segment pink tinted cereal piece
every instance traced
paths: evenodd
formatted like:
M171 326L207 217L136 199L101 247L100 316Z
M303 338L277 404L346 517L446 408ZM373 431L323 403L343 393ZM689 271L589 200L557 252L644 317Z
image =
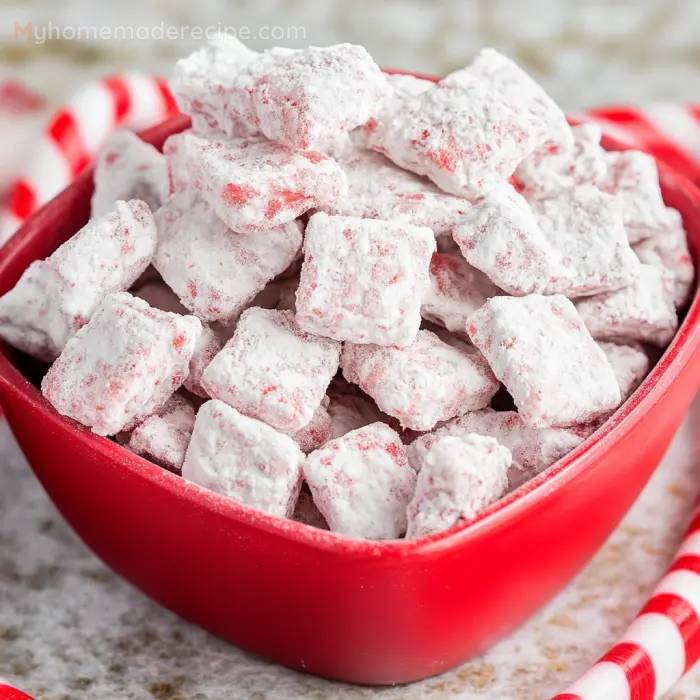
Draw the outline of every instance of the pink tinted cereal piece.
M491 48L484 48L478 55L466 71L505 97L508 101L525 109L541 141L552 141L571 144L573 137L564 112L544 90L512 60Z
M623 345L610 342L601 341L599 345L605 354L616 375L619 384L623 402L627 401L648 374L650 367L650 358L639 344L629 345Z
M240 319L233 337L205 370L201 385L209 395L228 403L245 414L263 421L284 432L292 434L308 425L322 401L329 383L338 368L340 344L329 339L313 336L300 329L292 312L251 308L244 312Z
M677 308L683 308L690 300L695 274L694 265L688 248L687 237L683 224L681 216L678 211L668 208L668 215L672 222L671 227L666 231L656 233L635 246L634 250L642 263L654 265L666 269L674 276L674 302Z
M129 439L128 448L133 452L146 458L176 474L180 474L185 455L195 423L195 410L191 403L178 394L174 394L156 414L150 416L133 430Z
M478 199L510 178L516 167L537 145L537 136L525 111L507 101L499 93L472 76L463 74L456 77L452 74L439 83L436 88L406 99L392 102L368 134L368 146L386 155L398 166L427 177L446 192L470 199Z
M333 432L333 422L327 410L329 403L328 397L324 397L321 405L316 409L310 422L305 427L293 434L293 438L304 453L308 453L320 447L334 437Z
M156 148L144 142L131 131L118 131L108 138L97 157L93 178L95 187L91 202L91 216L100 216L110 213L118 200L138 199L144 201L154 212L167 197L169 188L166 158Z
M435 234L449 233L469 209L471 205L467 200L441 192L432 182L399 168L379 153L360 149L350 149L338 159L347 179L347 191L332 204L318 209L329 214L402 222L417 226L431 228Z
M115 211L105 216L92 219L79 231L44 261L34 263L27 269L13 289L0 298L0 337L24 351L42 360L51 361L57 357L70 337L89 320L100 302L110 293L128 289L148 267L154 255L156 243L156 229L153 217L146 204L137 200L117 202Z
M598 185L604 181L608 170L607 154L600 145L602 130L597 124L582 124L572 128L573 143L547 143L539 147L519 165L516 174L518 182L523 186L525 195L529 198L541 196L550 197L563 190L584 185Z
M466 334L466 319L485 303L487 299L502 293L483 273L471 266L461 257L435 253L431 259L430 270L430 285L422 300L421 311L423 318L441 325L454 333Z
M413 495L416 478L415 470L408 463L404 447L395 431L382 423L373 423L331 441L308 456L303 468L304 474L316 504L330 526L331 531L358 538L377 539L396 539L406 531L406 507Z
M381 410L399 420L401 426L419 431L431 430L438 421L447 420L457 415L486 407L500 386L481 355L468 353L442 342L438 337L429 331L421 330L413 344L406 348L345 344L341 358L342 373L348 381L356 384L374 399Z
M408 519L407 538L423 537L448 529L464 519L470 520L505 493L508 485L507 473L512 462L511 453L494 439L478 435L465 434L459 436L445 435L434 440L430 447L419 453L413 453L411 463L418 473L415 494L408 507Z
M294 512L292 516L292 520L309 526L324 530L329 530L328 524L316 505L311 494L302 487Z
M341 44L323 48L311 47L291 53L274 62L265 73L255 80L250 90L252 106L261 130L266 137L294 149L324 151L343 135L376 115L391 91L386 79L363 46Z
M182 469L182 475L187 480L243 504L276 516L290 517L294 511L301 486L301 467L304 457L298 446L292 439L257 420L245 416L221 401L214 400L206 403L200 408Z
M199 135L211 138L229 138L249 135L256 131L244 119L236 118L232 103L236 98L234 87L236 80L243 69L258 58L259 54L247 48L232 36L228 35L212 42L185 58L179 60L175 65L169 87L181 112L191 117L194 131Z
M633 283L623 289L579 300L577 304L578 313L595 339L624 342L633 341L646 342L663 348L671 341L678 327L678 322L673 299L672 277L669 272L651 265L640 265L639 272Z
M530 199L530 205L540 228L556 251L558 259L556 273L547 286L545 294L562 294L571 298L618 289L631 283L639 269L639 262L629 244L623 225L619 201L592 186L581 186L561 193L551 199Z
M474 205L454 231L453 236L467 261L487 275L496 284L510 294L519 295L543 292L557 269L557 255L553 244L547 239L525 199L508 185L496 189L479 202Z
M163 146L163 156L165 157L168 177L168 193L171 194L188 187L191 179L190 174L190 166L187 160L184 145L185 134L193 134L192 130L190 129L179 133L173 134L166 139Z
M146 302L127 293L118 293L107 296L88 323L71 339L42 381L42 393L59 412L89 427L99 435L111 435L130 429L147 417L158 411L181 385L188 373L188 365L201 330L201 321L191 316L184 317L151 308Z
M386 417L370 399L358 393L359 394L334 394L331 399L327 410L331 418L333 431L332 438L339 438L349 432L366 426L372 423L383 421Z
M209 326L204 323L202 333L198 339L191 359L189 365L189 373L183 384L184 388L196 395L205 398L209 396L202 386L201 382L204 372L213 359L221 350L224 344L217 333Z
M532 295L525 297L495 297L469 318L467 332L474 345L483 353L496 376L508 389L524 422L534 428L561 427L590 422L618 406L621 400L620 393L614 373L603 352L594 341L572 303L562 295L549 296Z
M234 233L217 216L213 209L195 192L187 190L175 194L159 211L156 216L159 233L159 240L154 264L170 287L175 291L183 304L202 320L229 323L235 319L253 298L272 279L287 268L301 247L302 239L298 226L292 222L261 233Z
M308 332L357 343L406 346L413 341L420 325L420 303L429 283L429 263L435 248L435 240L431 230L400 223L350 217L330 217L324 213L318 213L311 217L307 226L304 246L305 258L296 297L297 316L300 327Z
M513 460L532 476L554 463L574 449L583 441L583 437L573 430L564 428L533 428L524 423L518 413L511 411L497 411L487 408L483 410L470 412L456 418L438 430L420 437L409 446L407 452L412 463L431 447L436 440L443 436L463 436L470 433L492 437L512 453Z
M345 176L338 164L330 157L314 151L299 152L261 138L237 139L225 142L205 140L185 132L178 147L183 150L189 170L191 187L201 192L227 226L236 232L254 232L265 231L292 221L310 209L331 204L341 195L346 185Z
M608 171L606 179L599 185L602 189L619 198L621 202L625 229L631 243L636 243L658 232L666 232L673 224L663 200L660 188L658 170L655 159L651 155L638 151L630 150L607 153Z

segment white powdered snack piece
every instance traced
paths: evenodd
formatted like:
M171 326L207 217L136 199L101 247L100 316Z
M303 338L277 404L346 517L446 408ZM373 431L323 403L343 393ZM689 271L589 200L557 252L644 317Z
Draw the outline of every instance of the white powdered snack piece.
M614 373L603 352L594 341L572 303L562 295L549 296L531 295L526 297L494 297L469 319L467 329L471 341L483 353L497 378L505 385L512 397L524 422L531 427L563 427L590 422L616 408L622 399Z
M151 308L146 302L127 293L108 295L90 320L66 345L61 355L42 380L42 393L60 414L73 418L100 435L114 435L124 430L129 430L160 409L182 384L188 373L188 367L197 339L202 331L201 322L193 316L181 316Z
M615 373L620 389L623 403L630 397L642 382L650 370L650 360L643 347L637 344L631 345L625 345L602 341L598 343L605 354Z
M334 437L333 432L333 422L331 417L327 410L329 405L329 399L326 395L319 406L315 411L310 422L303 428L292 435L293 438L303 452L308 453L320 447Z
M159 237L154 264L168 285L176 292L184 306L204 321L228 324L235 320L251 301L272 279L285 270L294 259L301 247L302 239L298 225L294 221L263 233L237 233L229 229L218 217L212 208L196 192L185 190L174 195L156 215Z
M435 249L435 240L431 230L400 223L350 217L330 217L324 213L317 213L310 219L306 229L304 246L305 258L296 297L297 316L300 327L308 332L354 343L407 346L415 339L420 323L421 300L429 284L428 271L431 257Z
M181 473L185 479L248 506L276 516L290 517L294 510L302 484L301 469L304 457L298 446L292 439L257 420L245 416L221 401L212 400L200 407Z
M434 440L431 445L420 453L413 452L411 463L418 473L415 494L407 509L408 519L407 538L416 538L431 535L448 529L462 520L470 520L505 493L508 485L507 473L512 462L511 452L492 438L478 435L465 434L460 436L444 435Z
M405 449L397 433L383 423L374 423L333 440L309 455L303 467L304 477L309 486L315 503L329 524L331 531L354 537L373 539L394 539L403 535L406 529L406 507L413 495L417 475L406 459Z

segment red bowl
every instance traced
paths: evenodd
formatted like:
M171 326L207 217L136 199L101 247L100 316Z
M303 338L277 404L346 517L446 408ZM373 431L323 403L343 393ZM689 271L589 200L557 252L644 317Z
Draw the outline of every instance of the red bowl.
M489 508L476 520L431 537L413 541L374 542L354 540L260 513L192 485L56 413L36 387L41 368L4 345L0 357L0 398L10 424L32 468L63 515L91 549L124 578L174 612L237 645L291 667L335 679L372 684L407 682L442 672L479 653L513 630L564 587L603 543L640 492L668 446L700 382L700 306L696 297L669 349L631 400L583 445L521 489ZM0 254L0 294L10 289L31 262L49 255L88 220L92 181L88 172L28 221ZM661 180L666 203L682 212L697 266L700 247L700 194L690 183L661 165ZM188 120L178 117L146 133L145 138L159 148L167 136L184 128Z

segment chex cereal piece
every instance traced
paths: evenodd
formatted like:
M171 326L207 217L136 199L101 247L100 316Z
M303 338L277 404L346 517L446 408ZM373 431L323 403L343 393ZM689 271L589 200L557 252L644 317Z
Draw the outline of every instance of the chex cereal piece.
M677 308L682 308L687 304L691 296L695 273L693 261L688 248L687 236L680 213L676 210L669 208L668 213L672 223L671 227L666 231L656 233L650 237L634 246L634 250L641 262L661 267L669 271L674 276L674 302Z
M449 233L462 218L471 205L467 200L444 193L428 180L400 168L379 153L356 148L350 149L337 158L347 178L347 191L332 204L318 209L332 215L348 216L404 222L412 225L431 228L435 234Z
M494 373L509 391L524 422L531 427L560 427L591 422L619 405L621 398L615 375L603 352L592 338L572 303L562 295L549 296L531 295L526 297L494 297L470 317L467 326L468 335L474 344L485 356Z
M386 417L370 399L359 394L336 394L332 395L327 411L331 418L333 431L332 438L339 438L349 432L366 426L372 423L384 421Z
M438 438L448 435L459 436L474 434L492 437L502 445L509 449L515 462L531 475L538 473L557 461L578 446L585 439L574 430L565 428L534 428L527 425L515 411L497 411L487 408L483 410L470 412L451 420L443 427L434 432L419 437L408 447L407 452L412 463L431 447Z
M292 435L293 438L304 453L308 453L320 447L334 437L333 432L333 422L328 412L329 398L326 396L319 407L315 411L310 422L303 428Z
M665 232L673 225L661 193L658 170L655 159L651 155L639 151L629 150L607 153L608 171L604 182L599 185L602 189L619 198L622 204L623 220L630 243L636 243L658 232Z
M185 479L243 504L277 516L290 517L294 510L301 486L301 467L304 457L296 443L288 436L255 419L245 416L221 401L213 400L206 403L199 409L192 436L182 468L182 474Z
M398 419L401 426L420 431L431 430L438 421L447 420L457 415L486 407L500 386L481 355L467 353L445 343L430 331L420 330L413 345L406 348L345 344L341 358L342 373L348 381L356 384L374 399L381 410Z
M582 186L562 192L551 198L530 200L531 209L537 217L538 225L557 252L557 268L555 276L549 281L545 294L563 294L571 298L615 290L631 283L639 268L639 262L629 244L622 221L622 214L619 200L591 186Z
M184 138L183 134L191 134L194 132L190 129L182 132L170 135L165 141L163 145L163 155L166 161L167 172L168 176L168 193L172 194L179 190L182 190L188 187L191 179L190 172L190 165L186 156L186 150L184 147Z
M196 192L185 190L174 195L156 214L159 237L154 264L166 282L176 293L183 304L202 320L229 323L236 318L247 305L273 278L286 269L294 259L302 244L301 234L296 222L291 222L262 233L235 233L217 216L214 210Z
M243 413L263 421L284 432L292 434L308 425L316 409L320 406L329 383L339 366L340 344L332 340L311 335L300 329L292 312L249 308L240 318L233 337L205 370L201 386L212 397L223 400Z
M93 177L95 186L91 202L91 216L102 216L113 211L117 201L136 199L143 201L154 211L161 206L168 195L169 185L167 164L164 156L150 144L144 142L131 131L118 131L108 138L97 158Z
M430 285L422 300L421 313L423 318L442 325L450 331L464 335L466 331L466 319L485 303L487 299L502 293L483 273L470 265L460 256L446 255L435 253L430 262Z
M132 431L128 444L128 449L179 475L195 423L195 409L187 399L175 393L160 410L149 417Z
M193 316L181 316L151 308L146 302L127 293L114 293L105 299L87 324L66 345L61 355L51 367L42 382L42 393L59 412L89 427L98 435L112 435L134 426L160 409L183 382L188 372L188 365L201 329L201 322Z
M613 369L619 384L623 403L627 401L648 374L650 367L650 358L639 344L625 345L602 341L598 343Z
M510 178L518 164L537 146L537 136L525 111L507 101L497 92L476 78L463 72L458 77L448 76L433 89L404 100L393 101L369 131L367 138L368 146L386 155L398 166L429 178L446 192L470 199L478 199Z
M0 337L19 349L42 360L51 361L59 355L69 338L88 321L104 297L113 292L126 290L133 284L150 264L156 248L156 226L152 215L146 204L137 200L127 202L119 201L112 213L91 220L69 240L58 248L47 260L33 263L24 273L13 289L0 298Z
M297 316L300 327L308 332L357 343L406 346L413 341L420 325L420 304L429 282L428 270L431 257L435 249L435 240L431 230L397 222L349 217L330 217L324 213L317 213L310 219L306 229L304 246L305 258L296 300Z
M201 136L226 139L250 135L256 131L246 120L237 117L231 103L235 98L234 87L236 80L243 69L260 55L247 48L231 35L213 41L209 44L176 63L169 86L181 112L191 117L194 131Z
M577 302L577 308L581 318L595 339L624 342L634 341L645 342L664 348L671 340L679 326L673 299L673 278L668 271L655 266L642 264L634 281L628 286L619 290L582 299Z
M523 107L528 114L540 140L567 143L571 143L573 137L564 112L544 90L512 60L491 48L484 48L478 55L466 71L505 97L509 102Z
M307 150L311 149L324 151L344 134L366 122L380 111L383 102L392 92L384 76L366 50L360 46L349 44L340 44L323 48L311 47L290 53L269 65L267 70L255 80L249 90L251 102L260 130L266 137L294 149Z
M605 180L608 168L607 155L600 145L602 131L600 126L590 123L572 127L573 143L547 143L539 147L518 166L516 177L528 198L541 196L550 198L560 191L583 185L597 185Z
M510 294L519 295L543 292L557 270L557 256L555 248L539 227L537 220L525 199L507 184L496 189L474 205L453 232L453 236L464 256L469 263L486 274L495 283Z
M314 501L330 526L331 531L354 537L373 539L396 539L406 531L406 507L413 495L416 478L415 470L408 463L404 447L395 431L382 423L373 423L329 442L308 456L303 468L304 477L310 488Z
M492 438L478 435L465 434L459 436L445 435L434 440L428 448L419 453L413 452L411 463L418 473L415 494L407 509L408 517L407 538L424 537L450 528L462 520L470 520L503 495L508 487L507 473L512 462L511 452Z
M292 520L309 526L324 530L329 530L328 524L316 505L310 492L305 490L303 486L292 516Z
M344 190L346 184L344 172L331 157L314 151L298 152L260 137L232 140L225 142L202 139L191 133L182 133L177 149L184 154L188 166L191 187L201 192L227 226L236 232L252 232L265 231L291 221L310 209L332 204Z
M196 395L204 398L208 397L208 393L204 389L201 384L202 379L204 372L213 359L221 350L225 344L215 330L207 324L203 324L203 330L196 343L192 357L189 364L189 373L183 384L184 388Z

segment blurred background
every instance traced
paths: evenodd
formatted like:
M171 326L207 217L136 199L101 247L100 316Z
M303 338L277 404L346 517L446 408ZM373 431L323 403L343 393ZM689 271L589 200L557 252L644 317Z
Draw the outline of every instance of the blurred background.
M249 30L251 47L319 45L348 41L364 44L382 66L442 74L466 64L481 45L491 45L511 56L529 70L564 107L571 109L609 103L700 99L700 0L31 0L5 0L0 3L0 72L21 77L55 104L84 80L97 74L135 68L167 75L174 60L204 42L186 32L176 39L160 38L156 28L225 25ZM30 21L38 31L42 26L112 28L123 26L151 28L150 36L111 38L61 36L38 43L21 34L15 39L15 25L25 28ZM279 40L269 38L273 28Z

